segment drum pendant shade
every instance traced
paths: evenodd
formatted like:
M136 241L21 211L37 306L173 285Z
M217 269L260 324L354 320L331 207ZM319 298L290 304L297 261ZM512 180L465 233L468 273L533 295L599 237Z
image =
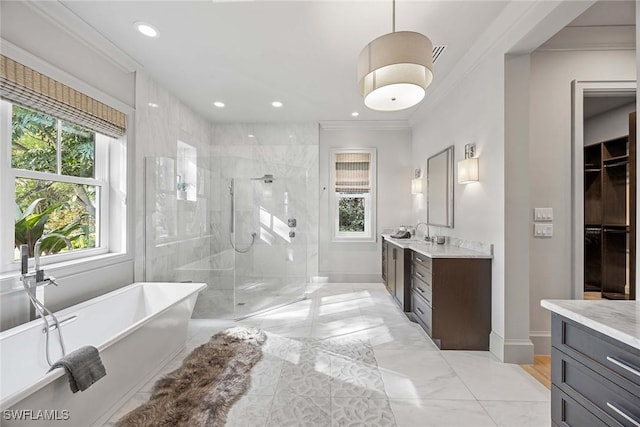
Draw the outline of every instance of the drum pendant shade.
M390 33L377 38L368 44L360 53L358 64L358 77L360 93L364 98L365 105L372 110L383 111L397 111L409 108L419 103L424 98L426 89L431 83L433 79L433 45L429 38L417 32L400 31Z

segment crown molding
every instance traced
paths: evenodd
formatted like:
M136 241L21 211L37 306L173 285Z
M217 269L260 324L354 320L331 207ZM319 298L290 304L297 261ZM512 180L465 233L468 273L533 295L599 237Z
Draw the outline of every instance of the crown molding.
M75 76L57 67L4 39L0 38L0 50L2 54L24 65L85 94L101 102L127 114L131 114L134 110L134 106L130 105L99 89L89 84Z
M340 130L353 129L376 130L411 130L411 127L408 121L404 120L387 120L385 121L321 121L319 122L321 130Z
M42 1L31 0L23 2L27 6L85 45L101 55L106 59L123 71L128 73L143 69L143 65L138 62L118 47L83 20L77 15L57 0L51 1Z

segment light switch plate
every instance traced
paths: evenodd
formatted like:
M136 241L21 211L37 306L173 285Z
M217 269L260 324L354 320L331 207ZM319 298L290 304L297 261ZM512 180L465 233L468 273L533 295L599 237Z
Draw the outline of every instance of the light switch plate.
M544 238L548 238L553 236L553 224L546 224L542 223L544 224L534 224L534 237Z
M534 208L534 221L537 222L549 222L553 221L553 208Z

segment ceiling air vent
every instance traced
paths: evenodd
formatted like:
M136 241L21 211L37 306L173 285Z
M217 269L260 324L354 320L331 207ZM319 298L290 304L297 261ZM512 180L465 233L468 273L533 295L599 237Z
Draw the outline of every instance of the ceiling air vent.
M438 59L445 50L447 46L448 45L437 45L433 47L433 63L435 64Z

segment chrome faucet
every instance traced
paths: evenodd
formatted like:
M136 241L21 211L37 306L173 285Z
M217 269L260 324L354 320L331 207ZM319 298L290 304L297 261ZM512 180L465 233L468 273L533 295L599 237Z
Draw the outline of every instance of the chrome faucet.
M431 241L431 238L429 232L429 226L427 223L423 222L418 222L415 227L416 234L420 225L425 225L426 231L424 238L425 241Z
M40 247L43 240L50 237L55 237L62 238L66 243L68 248L71 249L71 243L67 237L57 233L50 233L37 240L34 247L35 269L35 273L29 273L28 268L29 249L28 245L24 244L20 246L21 260L21 273L20 280L22 281L23 287L30 301L31 305L29 312L29 320L35 320L37 311L45 326L44 331L46 335L45 342L46 358L49 366L52 366L49 344L49 333L52 328L56 328L58 332L59 342L63 356L66 354L66 350L58 318L43 304L44 298L43 286L50 284L58 285L52 276L44 278L44 270L40 269L39 261ZM54 326L50 326L47 317L48 315L53 322ZM41 294L39 298L38 293Z
M65 236L61 234L57 233L50 233L40 237L36 242L34 246L34 257L36 280L36 286L40 283L45 282L44 274L44 270L40 269L40 248L43 241L48 238L53 237L59 238L65 242L68 250L72 250L72 246L70 240ZM57 286L54 278L50 277L47 281Z

